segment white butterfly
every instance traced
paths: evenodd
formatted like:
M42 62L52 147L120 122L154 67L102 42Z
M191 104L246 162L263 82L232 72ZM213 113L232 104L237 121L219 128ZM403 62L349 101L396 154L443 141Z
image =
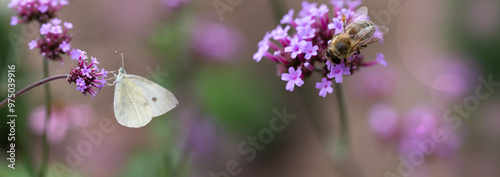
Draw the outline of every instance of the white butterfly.
M159 85L149 80L137 75L127 74L121 66L118 74L116 77L115 84L114 103L114 113L119 123L127 127L137 128L142 127L149 123L153 118L162 115L176 107L179 103L175 96L170 91Z

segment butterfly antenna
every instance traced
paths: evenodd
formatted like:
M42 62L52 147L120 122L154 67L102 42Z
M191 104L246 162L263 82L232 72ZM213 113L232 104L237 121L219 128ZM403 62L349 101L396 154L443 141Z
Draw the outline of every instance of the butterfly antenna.
M124 58L123 53L121 53L122 65L123 68L124 66Z
M123 57L123 53L121 53L122 69L124 66ZM115 53L117 56L119 60L120 58L120 56L116 50Z

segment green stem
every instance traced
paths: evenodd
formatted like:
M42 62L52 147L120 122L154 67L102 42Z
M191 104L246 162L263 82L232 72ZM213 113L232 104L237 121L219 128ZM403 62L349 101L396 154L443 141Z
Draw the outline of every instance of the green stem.
M51 99L50 86L48 82L44 85L46 101L45 103L46 107L46 116L42 144L43 142L42 149L42 161L41 163L39 177L44 177L46 172L49 154L50 152L47 140L47 131L49 127L49 121L51 113ZM43 74L45 79L49 76L49 72L48 59L45 57L43 57Z
M340 122L340 136L339 141L333 146L335 147L334 152L334 157L337 158L346 159L349 155L349 151L350 147L349 143L349 128L348 119L345 101L344 100L344 95L342 87L342 85L338 83L335 83L335 88L334 92L336 93L338 108L339 106Z

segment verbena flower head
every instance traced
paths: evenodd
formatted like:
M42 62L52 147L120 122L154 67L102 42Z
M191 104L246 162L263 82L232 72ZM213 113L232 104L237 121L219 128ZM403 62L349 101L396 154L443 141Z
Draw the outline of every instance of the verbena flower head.
M310 3L306 1L302 2L302 9L297 12L297 17L294 18L295 10L291 9L288 13L284 15L276 29L266 33L263 39L258 44L258 49L252 58L258 62L264 57L270 59L278 64L278 74L282 76L282 80L287 81L286 90L293 91L294 85L301 86L300 81L304 81L314 72L319 72L323 77L323 81L317 84L319 90L319 96L325 97L327 93L332 93L330 86L327 86L330 81L334 79L336 83L342 83L344 75L350 75L361 67L366 66L370 66L379 63L385 66L386 64L383 54L377 54L377 59L370 62L364 62L364 56L358 53L353 54L347 61L337 64L330 62L324 54L333 36L343 31L343 27L342 16L345 15L347 24L353 23L358 20L367 20L362 18L354 18L356 7L361 4L361 0L354 0L350 1L342 0L332 0L331 2L335 7L331 10L324 4ZM297 76L300 80L293 80L291 76ZM290 73L283 73L288 71Z
M28 23L33 20L39 21L41 23L47 23L51 19L55 17L57 12L65 5L69 4L68 0L11 0L7 7L15 10L17 15L12 17L11 18L11 25L14 26L18 24L24 23Z
M40 33L42 37L36 40L32 40L28 45L30 50L33 50L35 48L40 48L40 53L48 59L63 62L61 55L64 54L68 54L71 50L71 44L70 42L72 38L72 34L68 34L69 29L73 28L73 25L71 23L67 22L62 23L60 19L54 18L48 23L41 24Z
M96 57L91 57L91 61L89 62L87 57L86 52L77 49L73 52L81 53L78 59L78 66L74 69L72 68L67 79L70 84L74 83L78 86L75 88L85 95L90 94L94 98L98 94L101 89L107 82L105 79L108 73L103 67L100 71L97 66L98 64Z

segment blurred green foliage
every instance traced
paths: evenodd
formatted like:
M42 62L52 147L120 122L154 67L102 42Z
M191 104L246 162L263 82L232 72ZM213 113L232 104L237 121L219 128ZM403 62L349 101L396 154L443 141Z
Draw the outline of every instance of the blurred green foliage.
M7 158L2 158L2 160L0 162L1 168L6 170L0 170L0 176L3 177L29 177L33 176L33 175L29 173L29 170L25 165L16 163L15 169L13 169L7 168L7 165L9 165L7 160L3 160ZM0 157L4 157L2 156L4 155L0 156Z
M141 151L131 156L130 160L128 160L128 165L126 165L127 168L122 171L121 177L127 177L148 176L163 176L167 177L166 166L162 158L158 158L162 156L154 151Z
M476 1L464 0L459 0L457 1L453 1L449 3L452 8L451 14L449 15L452 19L451 25L445 30L449 32L452 44L459 48L459 51L466 53L473 57L480 64L483 69L483 74L489 74L500 75L500 50L498 50L500 43L500 31L498 31L492 35L491 35L486 38L480 38L471 33L468 21L470 18L470 3L480 3ZM500 17L493 17L498 21ZM492 23L498 24L498 22L489 22ZM485 19L476 19L480 21Z
M229 128L231 132L239 133L245 136L252 134L256 134L258 130L269 126L269 120L273 117L272 108L276 108L280 111L284 105L282 90L275 89L272 84L267 83L264 75L258 73L256 69L243 66L229 65L216 66L198 69L194 81L192 82L196 83L196 92L201 101L204 109L212 115L219 118L222 123Z

